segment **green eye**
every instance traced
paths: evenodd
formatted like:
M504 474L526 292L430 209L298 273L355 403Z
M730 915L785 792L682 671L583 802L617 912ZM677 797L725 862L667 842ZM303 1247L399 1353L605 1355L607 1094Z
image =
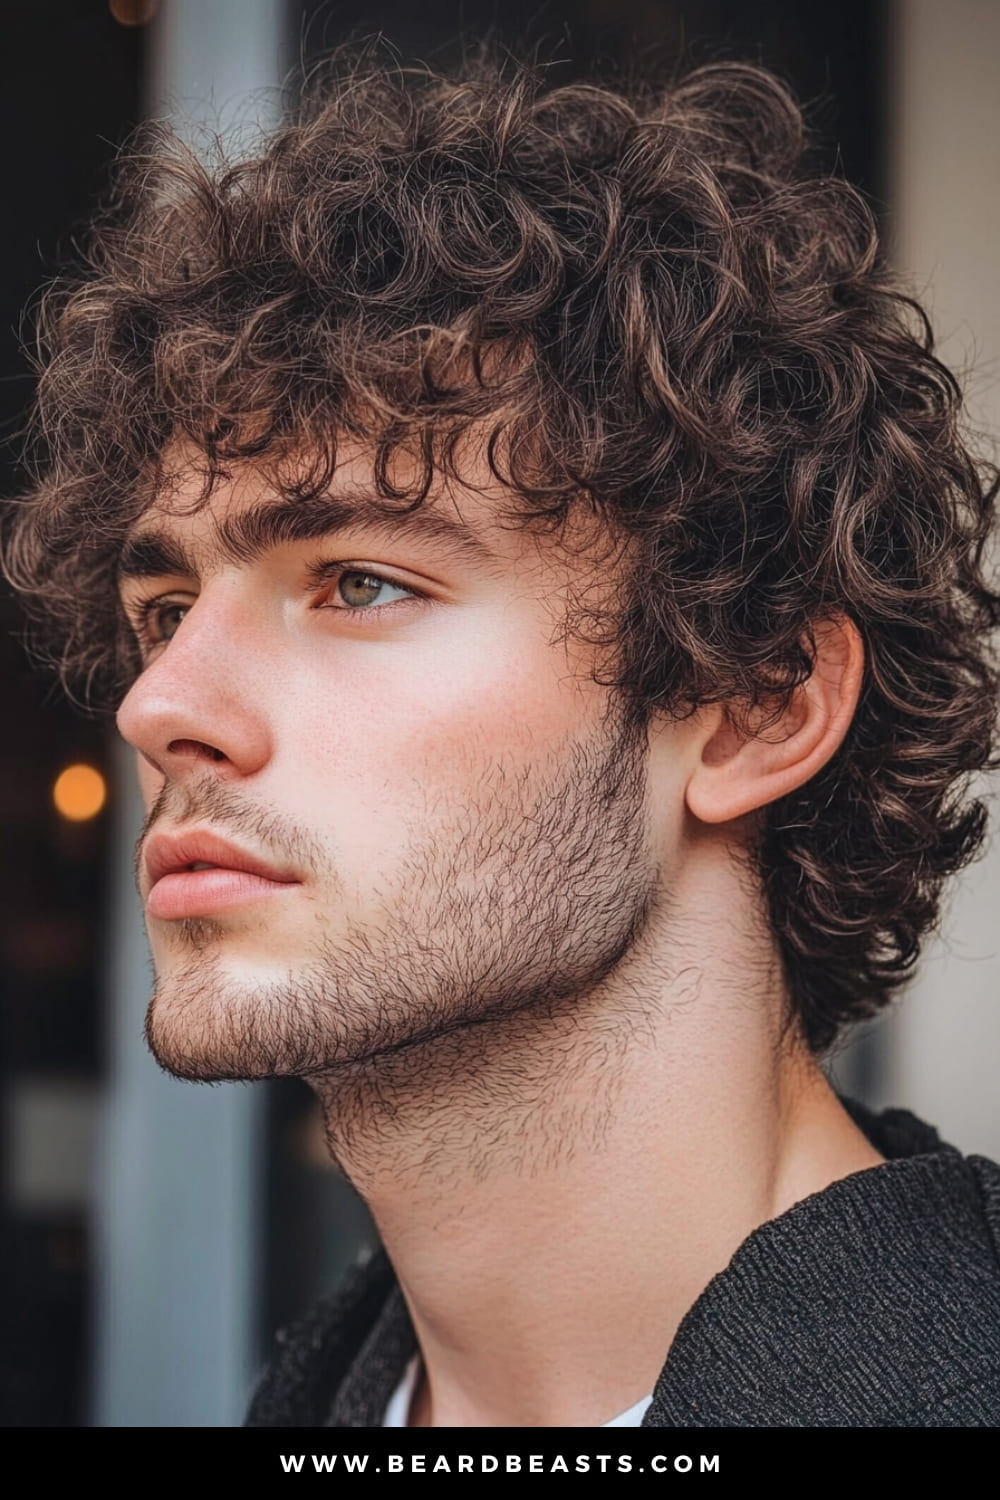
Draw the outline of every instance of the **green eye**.
M362 571L349 571L342 574L337 585L337 594L346 606L353 609L363 609L372 605L388 603L394 600L410 597L409 591L376 575Z
M159 640L168 641L173 637L185 617L189 606L179 603L162 605L156 611L154 616L156 635Z

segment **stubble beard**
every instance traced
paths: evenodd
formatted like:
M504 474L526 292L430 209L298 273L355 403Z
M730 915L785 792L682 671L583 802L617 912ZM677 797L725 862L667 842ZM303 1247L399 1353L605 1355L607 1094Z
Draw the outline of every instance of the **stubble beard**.
M181 1078L212 1082L293 1075L306 1077L322 1096L379 1095L391 1114L393 1094L414 1083L445 1087L434 1075L436 1059L455 1082L463 1070L470 1079L487 1053L511 1057L504 1040L567 1010L611 976L646 926L657 882L646 831L646 737L620 719L586 740L574 740L529 768L495 764L483 777L474 796L444 823L425 807L423 826L410 819L407 854L374 921L337 923L336 937L322 937L294 968L259 981L237 980L227 966L225 928L209 921L177 924L172 938L186 955L159 980L147 1014L147 1040L160 1065ZM191 795L195 812L214 814L233 835L251 823L276 856L319 857L308 833L247 804L217 783Z

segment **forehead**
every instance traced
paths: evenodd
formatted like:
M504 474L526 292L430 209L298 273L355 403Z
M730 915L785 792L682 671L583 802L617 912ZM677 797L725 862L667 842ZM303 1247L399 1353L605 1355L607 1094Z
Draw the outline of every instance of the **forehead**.
M318 494L303 483L308 465L287 461L280 466L243 461L209 477L205 460L190 450L175 450L164 464L155 494L129 531L121 551L119 570L123 578L156 571L177 571L175 566L159 567L167 550L174 561L197 562L198 570L225 565L250 565L275 547L357 531L381 541L410 541L442 547L481 564L501 557L524 528L513 521L511 498L478 464L464 471L462 482L438 480L426 496L417 500L417 465L401 454L388 478L394 494L382 493L376 480L373 453L358 445L339 444L334 480Z
M130 530L119 555L119 576L123 579L172 573L202 573L226 566L250 566L277 547L314 539L356 535L380 544L412 545L494 571L529 561L544 567L557 566L577 574L609 559L605 527L572 516L554 532L551 526L542 530L519 513L515 495L492 474L484 457L473 448L466 449L455 476L437 476L425 497L415 500L420 475L415 459L400 451L387 478L394 494L388 496L376 480L374 450L356 442L338 444L336 469L331 484L317 494L302 484L308 465L290 460L280 465L243 461L217 473L210 485L205 458L193 449L177 447L167 455L155 495Z

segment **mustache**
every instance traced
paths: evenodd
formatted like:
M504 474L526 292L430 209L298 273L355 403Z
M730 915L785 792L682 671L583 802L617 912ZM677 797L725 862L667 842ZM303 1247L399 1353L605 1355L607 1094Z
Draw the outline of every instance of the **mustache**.
M163 822L174 828L202 822L210 823L213 831L236 842L248 842L256 853L274 856L276 862L290 865L306 874L315 873L329 864L329 856L307 828L257 801L245 793L208 776L184 783L166 782L146 816L134 853L134 870L137 885L140 880L145 848L151 833Z

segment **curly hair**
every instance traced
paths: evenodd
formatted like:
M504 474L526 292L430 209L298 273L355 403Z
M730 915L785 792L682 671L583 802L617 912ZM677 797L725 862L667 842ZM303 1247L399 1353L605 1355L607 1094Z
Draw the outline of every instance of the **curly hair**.
M31 485L10 531L8 572L46 628L50 657L90 702L115 701L137 667L117 606L116 562L124 536L153 493L169 443L184 437L205 453L207 494L226 463L308 454L303 496L328 485L344 433L370 442L382 498L418 506L473 424L487 432L490 464L522 522L557 527L585 505L630 549L631 567L616 608L614 684L638 721L725 700L741 713L783 701L811 672L814 626L838 615L854 621L867 647L864 691L849 735L834 759L805 786L766 809L754 855L802 1035L818 1051L846 1021L874 1014L906 976L937 913L943 881L980 848L986 814L968 795L968 777L990 761L997 676L988 636L1000 613L982 564L998 484L962 442L958 384L934 356L927 319L884 268L870 211L845 181L808 173L803 118L785 87L762 69L729 63L699 69L662 92L626 95L588 84L548 88L543 70L478 62L453 78L388 66L370 54L316 88L253 160L207 167L162 134L132 144L83 273L51 290L44 304ZM420 457L413 490L394 488L392 458L401 443Z

